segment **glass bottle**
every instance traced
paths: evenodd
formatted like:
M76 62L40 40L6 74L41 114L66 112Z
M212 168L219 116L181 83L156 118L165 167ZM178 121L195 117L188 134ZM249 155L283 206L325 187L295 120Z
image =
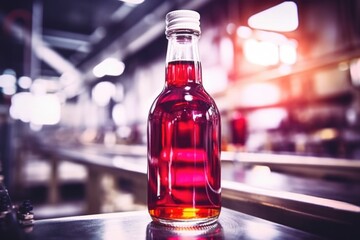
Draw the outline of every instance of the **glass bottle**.
M148 118L148 210L154 222L174 226L199 226L214 223L220 214L221 206L221 168L220 163L221 141L220 115L214 101L203 88L201 66L198 49L198 42L200 35L200 16L197 12L188 10L178 10L166 14L166 36L168 40L168 46L166 60L166 78L164 88L151 107Z

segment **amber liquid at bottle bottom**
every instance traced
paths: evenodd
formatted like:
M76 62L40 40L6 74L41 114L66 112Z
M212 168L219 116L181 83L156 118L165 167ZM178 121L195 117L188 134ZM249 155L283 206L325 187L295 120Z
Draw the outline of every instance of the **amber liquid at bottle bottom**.
M175 206L173 207L158 207L155 209L150 209L149 212L153 220L161 224L174 226L177 227L184 227L203 226L212 224L216 222L220 213L220 208L196 207L197 208L189 207L183 207Z

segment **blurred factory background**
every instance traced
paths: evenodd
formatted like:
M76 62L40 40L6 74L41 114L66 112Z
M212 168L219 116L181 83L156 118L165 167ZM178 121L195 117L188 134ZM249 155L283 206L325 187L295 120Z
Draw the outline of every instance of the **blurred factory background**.
M200 1L178 0L1 0L0 7L0 175L14 200L31 199L35 204L39 218L100 212L133 210L145 208L143 196L144 191L142 179L146 180L146 127L148 111L152 102L162 89L164 82L165 57L167 42L164 33L166 12L177 9L195 9L201 14L202 35L200 45L204 87L214 97L222 116L222 144L223 156L234 162L248 161L250 156L262 161L286 155L284 163L298 157L313 157L317 160L346 162L351 167L338 175L334 166L332 179L359 183L359 174L350 174L360 157L360 0L308 0L294 1L204 0ZM278 166L279 172L302 177L307 180L328 176L327 169L314 173L300 167L287 170ZM251 168L263 177L270 172L276 174L276 169L262 163ZM225 166L222 177L238 181L245 178L243 174L226 172ZM303 193L307 193L306 188L319 185L302 183ZM325 197L338 195L336 190L329 190ZM284 183L277 182L277 188L288 190ZM353 203L360 205L360 198L350 198ZM357 187L351 193L360 195ZM127 171L118 175L118 168ZM242 172L243 166L235 169Z

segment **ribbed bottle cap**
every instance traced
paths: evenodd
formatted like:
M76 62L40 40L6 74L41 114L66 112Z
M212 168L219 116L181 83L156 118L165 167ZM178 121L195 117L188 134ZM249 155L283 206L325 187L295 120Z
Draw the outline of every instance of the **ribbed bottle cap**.
M177 10L175 11L169 12L166 16L166 29L165 33L166 35L173 30L188 29L199 32L200 33L201 32L200 27L200 15L198 12L191 10Z

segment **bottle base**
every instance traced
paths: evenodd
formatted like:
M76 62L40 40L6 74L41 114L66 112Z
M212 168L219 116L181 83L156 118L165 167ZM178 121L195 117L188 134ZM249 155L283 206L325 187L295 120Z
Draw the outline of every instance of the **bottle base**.
M153 222L154 222L161 225L166 226L177 228L190 228L203 227L215 224L217 222L218 218L219 217L214 217L206 219L183 220L171 219L172 220L165 219L161 219L153 217L152 218Z
M218 217L220 213L220 209L211 209L177 208L169 208L171 209L164 208L155 210L149 210L150 215L154 222L165 226L176 227L183 227L187 228L191 227L199 227L211 225L217 222Z

